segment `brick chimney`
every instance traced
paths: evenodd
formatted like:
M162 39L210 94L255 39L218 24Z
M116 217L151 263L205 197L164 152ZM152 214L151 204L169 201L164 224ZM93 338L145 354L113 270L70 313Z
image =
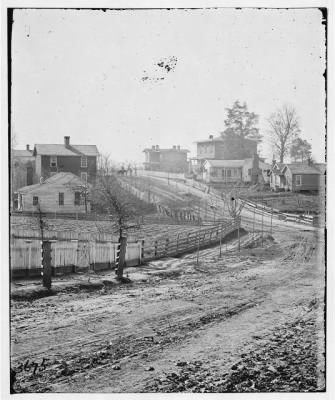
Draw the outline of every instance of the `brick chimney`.
M69 147L70 143L70 136L64 136L64 143L65 147Z
M213 140L211 139L213 139L213 135L209 135L209 139Z
M180 150L180 145L178 145L177 148L177 150Z
M174 144L173 146L173 150L176 150L176 146Z
M156 150L159 150L159 145L156 145Z
M30 145L28 143L26 146L26 150L29 151L30 151Z

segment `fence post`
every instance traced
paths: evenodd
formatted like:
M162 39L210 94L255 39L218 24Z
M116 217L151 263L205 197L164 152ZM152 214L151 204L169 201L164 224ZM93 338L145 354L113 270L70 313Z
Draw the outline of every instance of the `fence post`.
M238 250L240 253L240 219L238 222Z
M262 236L261 242L262 244L261 244L263 248L263 225L264 214L262 211L262 232L261 236L262 234L261 238Z
M222 255L222 234L223 226L221 223L220 236L220 248L219 257L223 256Z
M49 241L41 241L41 259L42 263L41 267L42 269L41 273L42 277L42 285L48 289L51 289L51 242Z
M179 247L179 233L177 236L177 243L176 250L178 253Z
M143 238L141 241L141 262L143 262L144 258L144 249L145 241Z
M158 243L157 245L157 240L155 240L154 245L154 256L157 257L157 249Z
M253 235L255 231L255 207L254 209L253 224Z
M197 266L199 263L199 256L200 240L200 226L199 228L198 235L197 250Z

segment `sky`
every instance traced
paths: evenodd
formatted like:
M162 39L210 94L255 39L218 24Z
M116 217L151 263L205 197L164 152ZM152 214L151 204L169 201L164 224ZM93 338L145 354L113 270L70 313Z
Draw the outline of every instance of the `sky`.
M63 136L70 136L72 144L96 144L101 154L109 154L115 162L130 161L140 163L144 161L143 149L157 144L162 148L178 145L190 150L190 156L195 156L195 141L205 139L224 130L225 108L231 107L235 100L247 103L249 110L258 114L260 132L264 138L259 152L270 161L272 157L272 148L268 141L267 117L285 103L295 107L300 120L301 136L312 144L312 153L317 162L323 162L325 154L325 85L323 74L325 70L325 35L321 12L317 9L242 9L223 8L196 10L103 10L37 9L15 10L12 43L12 88L11 121L17 149L40 143L63 143Z

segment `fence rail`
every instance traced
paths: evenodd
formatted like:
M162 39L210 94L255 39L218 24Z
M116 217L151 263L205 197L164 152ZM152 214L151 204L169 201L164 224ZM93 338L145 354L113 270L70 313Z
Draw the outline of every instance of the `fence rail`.
M251 209L256 213L260 215L269 216L269 218L272 214L272 217L281 220L289 221L303 224L312 225L317 225L319 222L319 216L314 216L301 214L285 213L281 212L277 209L257 203L253 202L249 200L241 199L241 201L245 207Z

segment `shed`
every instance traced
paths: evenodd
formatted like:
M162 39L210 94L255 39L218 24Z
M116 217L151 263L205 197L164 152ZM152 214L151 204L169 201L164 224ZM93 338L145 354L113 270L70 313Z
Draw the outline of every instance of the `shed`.
M284 177L284 184L286 189L294 192L303 191L318 191L320 187L320 178L321 174L320 170L312 165L301 163L294 163L292 164L286 164L281 171Z
M69 172L62 172L56 174L44 181L38 184L23 187L18 190L18 210L25 211L38 211L39 209L43 212L74 213L83 213L90 212L90 203L89 199L90 189L90 185L84 185L79 177Z

